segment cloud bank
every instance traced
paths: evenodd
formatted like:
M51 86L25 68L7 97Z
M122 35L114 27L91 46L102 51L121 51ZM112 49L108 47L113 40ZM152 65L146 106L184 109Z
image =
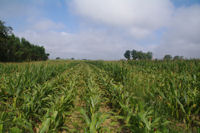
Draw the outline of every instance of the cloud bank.
M67 31L66 28L65 22L56 22L50 19L39 17L39 20L34 19L29 22L30 25L22 32L16 32L17 35L22 36L34 43L44 45L47 50L51 54L51 58L54 58L58 56L64 58L69 58L73 57L81 59L83 58L96 59L121 59L125 50L129 49L133 49L147 51L151 51L154 53L154 57L158 58L162 58L165 54L180 55L190 58L200 58L200 30L199 26L200 22L200 6L196 5L180 7L175 7L170 0L72 0L70 3L66 2L71 11L71 14L79 18L79 24L81 28L77 31L73 33Z
M190 7L184 7L177 9L172 17L170 22L166 33L164 34L163 39L161 43L158 47L155 52L159 56L163 55L165 53L169 53L173 55L182 55L189 58L199 58L200 56L200 36L199 38L200 32L200 27L199 29L200 23L200 6L192 6Z
M167 22L169 22L171 15L173 11L173 6L169 0L150 0L152 1L146 0L80 0L74 0L72 3L72 7L76 13L91 20L95 23L101 23L105 24L119 28L123 28L130 32L134 37L144 37L148 35L155 30L163 26L167 25Z

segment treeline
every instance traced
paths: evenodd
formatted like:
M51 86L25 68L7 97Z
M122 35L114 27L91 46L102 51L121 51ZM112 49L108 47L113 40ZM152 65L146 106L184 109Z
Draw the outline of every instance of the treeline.
M135 60L152 60L153 56L153 53L152 52L148 52L146 53L141 51L137 51L133 49L132 51L128 50L125 51L124 56L127 60L132 60L130 59ZM163 60L182 60L185 58L182 56L177 56L179 55L172 57L171 55L167 54L163 57Z
M172 56L168 54L164 56L163 59L164 60L183 60L185 58L182 56L176 56L172 57Z
M49 54L45 52L45 48L42 46L38 46L30 43L30 42L23 38L16 37L12 32L12 28L7 26L6 27L4 22L0 20L0 62L15 62L28 61L32 61L47 60L49 55Z
M135 60L151 60L153 56L152 52L148 52L146 53L141 51L137 51L133 49L132 51L128 50L126 50L125 54L124 52L124 57L128 60L132 59Z

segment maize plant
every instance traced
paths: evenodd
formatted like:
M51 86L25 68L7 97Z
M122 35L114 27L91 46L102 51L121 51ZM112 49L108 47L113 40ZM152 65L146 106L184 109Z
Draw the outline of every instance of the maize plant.
M198 60L151 61L70 61L61 60L57 61L34 62L24 63L0 63L0 133L8 132L11 133L22 133L27 132L34 133L69 132L82 132L89 133L108 132L149 133L176 133L181 132L186 133L198 133L200 130L200 61Z

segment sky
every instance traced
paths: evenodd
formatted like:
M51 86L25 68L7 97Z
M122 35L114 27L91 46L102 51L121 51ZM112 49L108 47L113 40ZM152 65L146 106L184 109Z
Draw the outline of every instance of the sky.
M167 54L184 56L186 58L200 58L200 0L0 0L0 20L5 21L7 26L11 26L15 35L26 38L29 41L34 44L44 46L47 52L50 53L50 59L54 59L58 57L65 59L69 58L82 59L95 59L114 60L123 59L124 51L133 49L146 52L149 51L153 52L153 58L161 58Z

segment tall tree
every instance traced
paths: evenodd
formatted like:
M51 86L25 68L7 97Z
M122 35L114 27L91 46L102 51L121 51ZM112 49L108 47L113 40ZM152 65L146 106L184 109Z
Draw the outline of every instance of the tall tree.
M12 34L12 28L7 26L6 27L4 22L0 20L0 61L4 62L8 62L13 61L11 62L20 61L30 61L43 60L47 60L49 55L50 54L46 53L44 47L32 44L24 38L21 39Z
M139 57L138 56L137 51L133 49L131 52L132 59L135 60Z
M168 54L164 56L163 59L164 60L171 60L172 58L172 56Z
M124 57L128 60L130 60L131 54L130 56L131 52L130 50L126 50L125 54L124 52Z
M183 56L174 56L173 60L183 60Z
M153 55L152 52L148 52L146 53L141 51L137 51L133 49L131 52L132 59L135 60L151 60Z
M152 60L153 56L153 53L152 52L148 52L146 53L146 57L148 60Z
M12 27L5 26L5 22L4 22L0 20L0 37L3 38L1 37L6 37L11 34L12 34Z

